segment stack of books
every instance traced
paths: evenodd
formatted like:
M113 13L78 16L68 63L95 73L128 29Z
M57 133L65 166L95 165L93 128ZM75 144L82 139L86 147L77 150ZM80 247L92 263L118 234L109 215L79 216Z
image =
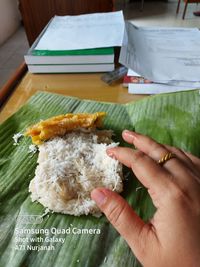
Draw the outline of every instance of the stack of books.
M106 72L114 70L114 46L120 46L123 38L124 24L123 16L122 12L110 12L73 16L55 16L44 29L25 56L25 61L31 73L65 73Z
M79 50L53 51L43 50L35 50L33 46L28 52L25 56L25 61L28 66L29 72L34 73L72 73L77 72L75 73L86 72L97 72L112 71L114 68L114 49L109 47L103 48L87 49Z

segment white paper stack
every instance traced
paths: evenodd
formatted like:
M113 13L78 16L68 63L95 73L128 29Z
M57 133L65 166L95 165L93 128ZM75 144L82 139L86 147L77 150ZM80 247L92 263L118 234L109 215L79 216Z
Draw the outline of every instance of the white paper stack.
M128 80L134 80L129 83L128 84L128 92L131 94L158 94L175 92L182 91L187 91L192 90L197 88L194 87L188 86L179 86L167 84L145 81L148 79L146 79L137 73L129 69L127 75L127 76L131 78Z
M196 28L176 28L144 27L139 28L128 22L126 24L126 30L120 55L120 63L133 70L143 77L154 82L149 84L131 84L129 87L129 92L132 93L149 94L170 92L192 90L200 87L200 31Z

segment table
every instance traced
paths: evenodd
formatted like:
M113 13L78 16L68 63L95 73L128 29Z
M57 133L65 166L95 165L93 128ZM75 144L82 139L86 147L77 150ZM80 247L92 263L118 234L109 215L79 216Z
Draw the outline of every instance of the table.
M14 89L6 104L3 107L0 113L0 123L1 123L14 113L33 95L38 91L43 91L81 98L82 99L88 99L92 100L109 102L120 103L125 103L138 100L145 97L142 95L132 95L128 94L127 88L123 88L122 84L122 80L112 85L108 85L100 80L102 73L88 74L32 74L26 71L20 82ZM16 77L9 79L15 81Z

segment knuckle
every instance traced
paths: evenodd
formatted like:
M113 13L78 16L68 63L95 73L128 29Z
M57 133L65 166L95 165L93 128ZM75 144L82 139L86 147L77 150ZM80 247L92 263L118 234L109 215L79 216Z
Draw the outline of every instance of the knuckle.
M156 155L163 152L163 151L167 149L161 144L154 141L153 143L152 141L151 148L151 154L155 156Z
M133 160L132 164L138 163L137 162L142 160L144 158L145 154L141 151L139 151L139 150L135 152L134 155L134 162Z
M109 208L107 212L107 217L110 222L117 227L119 227L122 221L122 217L127 205L125 204L127 203L123 203L122 205L115 204L114 206Z
M185 154L183 150L177 147L173 147L173 151L171 151L175 154L185 156Z
M183 154L183 150L177 147L175 147L173 148L176 153L179 153Z
M192 211L192 214L199 217L200 215L200 207L199 194L192 194L192 197L189 192L186 188L185 190L181 188L176 185L170 187L170 204L174 206L182 209L183 210L191 213Z
M173 182L172 182L170 186L170 196L171 200L175 203L183 204L185 205L188 201L189 197L186 191L185 191L179 186Z

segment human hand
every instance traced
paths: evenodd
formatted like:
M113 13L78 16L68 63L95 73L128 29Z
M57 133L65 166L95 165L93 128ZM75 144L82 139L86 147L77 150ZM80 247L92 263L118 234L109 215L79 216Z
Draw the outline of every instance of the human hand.
M124 130L122 135L125 141L135 146L137 150L124 147L117 147L108 149L107 154L112 157L115 158L128 167L132 168L134 173L140 181L147 189L157 210L151 220L147 223L144 222L121 196L107 189L103 188L94 189L91 194L92 199L96 202L100 209L104 212L108 219L126 241L142 265L146 267L193 267L200 266L200 159L190 154L173 147L162 145L147 137L137 133ZM162 165L158 164L158 160L171 151L176 157L170 159Z

